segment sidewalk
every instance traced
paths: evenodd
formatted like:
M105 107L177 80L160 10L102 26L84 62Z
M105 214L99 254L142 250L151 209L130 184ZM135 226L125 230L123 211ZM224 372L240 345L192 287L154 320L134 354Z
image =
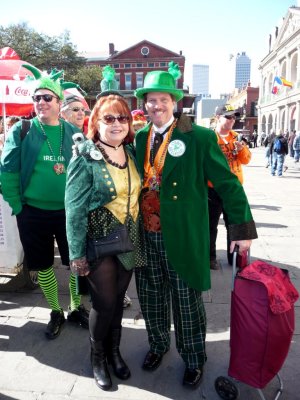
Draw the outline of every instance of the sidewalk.
M14 291L6 289L5 285L0 285L0 400L91 400L96 399L109 400L161 400L165 399L180 400L220 400L214 388L214 380L221 375L227 376L229 357L229 333L231 270L226 261L226 234L223 224L220 223L218 241L218 256L222 264L222 270L212 272L212 290L204 294L208 322L207 339L207 353L208 357L203 382L199 388L193 391L186 389L181 385L185 365L175 350L173 333L171 350L166 354L160 367L153 373L144 372L140 367L148 348L147 337L143 320L139 314L139 307L133 279L128 292L134 304L124 311L122 347L122 352L132 372L132 377L127 381L120 381L113 377L114 386L112 391L104 392L95 386L89 360L89 349L88 332L80 327L75 327L66 322L60 337L53 341L45 339L44 330L49 318L49 310L39 289L32 291L21 289ZM270 169L265 168L264 148L252 149L253 157L249 166L244 167L245 181L244 187L249 199L258 230L259 239L254 241L251 250L251 257L270 261L281 267L288 269L296 287L300 292L300 269L299 252L300 234L299 220L300 214L300 166L288 160L289 168L282 179L271 176ZM279 400L300 400L299 360L300 356L300 301L296 306L296 329L289 353L281 372L285 390ZM58 265L59 289L62 306L67 310L69 297L68 292L68 279L69 271ZM255 400L260 398L256 390L238 382L241 400ZM278 381L274 379L264 391L267 400L274 400ZM89 308L89 300L86 296L84 302Z

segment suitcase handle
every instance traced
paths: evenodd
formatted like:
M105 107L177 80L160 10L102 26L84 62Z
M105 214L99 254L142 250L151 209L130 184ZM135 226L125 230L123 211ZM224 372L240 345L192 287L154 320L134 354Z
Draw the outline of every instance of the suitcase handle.
M236 276L239 271L240 268L237 265L237 259L239 250L239 246L236 244L234 248L233 254L232 271L232 280L231 291L235 290L234 289L234 281ZM250 247L247 252L247 265L250 264Z

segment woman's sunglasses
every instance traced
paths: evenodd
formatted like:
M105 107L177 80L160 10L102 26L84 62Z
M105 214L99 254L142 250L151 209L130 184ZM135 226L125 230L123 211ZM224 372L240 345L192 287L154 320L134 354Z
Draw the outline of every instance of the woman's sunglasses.
M114 123L117 119L119 123L124 124L128 123L129 121L129 117L125 115L121 115L116 117L112 115L104 115L100 120L104 122L106 125L110 125L114 124Z
M79 112L80 111L85 112L85 108L78 107L74 107L70 109L71 111L75 112Z
M42 94L40 95L36 95L32 96L33 101L36 102L40 102L42 98L45 102L51 102L53 99L54 98L58 99L58 97L50 94Z
M225 118L229 120L235 119L234 120L237 118L233 115L223 115L224 117Z

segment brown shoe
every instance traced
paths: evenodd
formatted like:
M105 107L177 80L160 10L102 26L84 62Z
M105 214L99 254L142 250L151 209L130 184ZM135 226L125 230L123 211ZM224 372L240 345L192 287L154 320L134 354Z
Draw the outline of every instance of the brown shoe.
M220 264L218 260L210 260L210 269L213 270L219 270L220 268Z

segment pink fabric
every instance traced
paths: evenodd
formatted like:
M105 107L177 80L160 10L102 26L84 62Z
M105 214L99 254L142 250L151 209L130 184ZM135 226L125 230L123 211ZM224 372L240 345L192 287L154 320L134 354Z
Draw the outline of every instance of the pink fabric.
M287 311L291 309L293 305L299 298L299 294L291 282L287 270L281 269L262 261L257 260L241 270L238 275L239 276L249 280L261 282L267 289L270 306L271 309L274 314L279 314Z
M290 281L287 271L279 269L261 261L255 261L239 272L235 280L231 302L230 361L228 375L253 387L262 389L271 381L281 368L288 353L295 327L294 303L298 298L298 293Z

